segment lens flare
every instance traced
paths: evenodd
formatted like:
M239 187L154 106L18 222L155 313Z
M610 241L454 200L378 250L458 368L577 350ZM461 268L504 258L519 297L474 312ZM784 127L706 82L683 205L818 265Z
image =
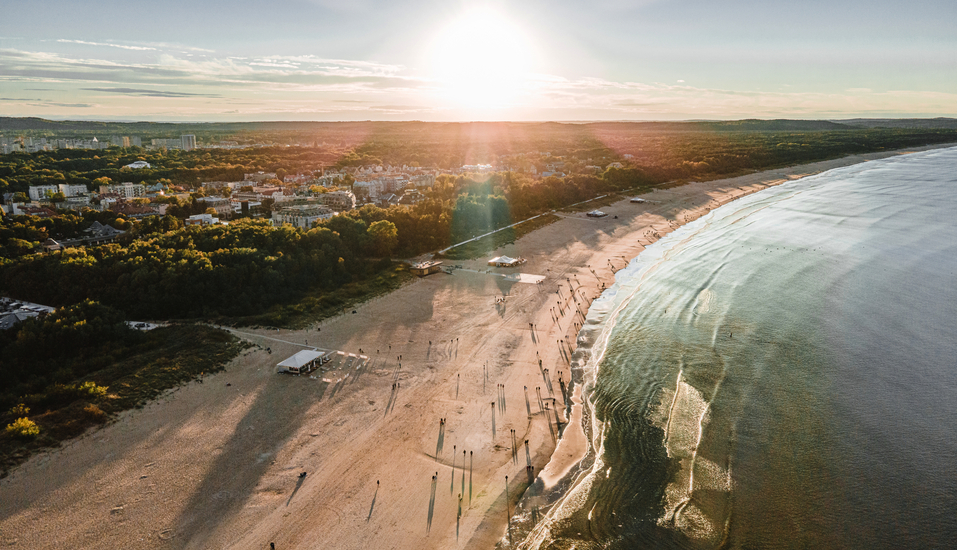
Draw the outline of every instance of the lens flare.
M520 27L498 12L487 8L469 10L449 23L436 34L431 49L431 72L438 85L442 99L450 106L475 110L510 107L520 95L527 81L532 57L532 46L527 36Z

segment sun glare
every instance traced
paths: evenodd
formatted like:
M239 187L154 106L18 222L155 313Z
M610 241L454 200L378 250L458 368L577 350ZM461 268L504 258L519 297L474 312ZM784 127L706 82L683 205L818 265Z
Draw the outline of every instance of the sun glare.
M509 107L520 94L525 83L532 59L532 49L529 40L519 27L499 13L489 9L477 9L467 12L444 27L435 37L431 50L431 65L432 73L440 88L443 98L452 106L469 110L495 109Z

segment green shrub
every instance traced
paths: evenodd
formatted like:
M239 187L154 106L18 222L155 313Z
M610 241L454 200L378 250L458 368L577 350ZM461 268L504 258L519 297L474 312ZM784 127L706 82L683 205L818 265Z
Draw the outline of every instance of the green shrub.
M30 408L24 404L20 403L11 408L8 412L9 415L19 417L24 417L29 414Z
M87 381L80 385L79 388L80 391L87 394L92 397L97 398L101 398L106 396L107 391L108 387L104 386L97 386L93 381Z
M22 438L33 438L39 434L39 427L32 421L25 417L21 417L6 427L5 432L11 435Z

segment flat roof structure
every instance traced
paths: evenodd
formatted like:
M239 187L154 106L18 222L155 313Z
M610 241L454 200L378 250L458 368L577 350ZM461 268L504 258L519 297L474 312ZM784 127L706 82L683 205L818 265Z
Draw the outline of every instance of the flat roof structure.
M441 271L441 266L442 262L433 260L412 265L410 269L411 272L419 276L424 276Z
M277 372L289 372L298 374L302 372L309 372L315 364L316 360L324 356L325 354L316 350L302 350L286 359L277 365Z
M506 256L500 256L491 259L488 261L488 265L498 267L512 267L526 263L527 260L521 257L517 258L513 258Z

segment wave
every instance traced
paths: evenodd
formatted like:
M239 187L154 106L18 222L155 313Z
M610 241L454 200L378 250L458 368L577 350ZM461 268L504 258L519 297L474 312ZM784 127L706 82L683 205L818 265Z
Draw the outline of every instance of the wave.
M739 541L773 541L777 526L743 535L763 513L760 506L792 514L792 522L822 523L810 511L795 508L779 495L807 493L837 500L828 490L830 468L817 446L830 442L829 426L845 416L832 411L833 353L845 353L846 343L834 339L847 327L834 325L828 300L868 312L866 328L876 317L848 296L848 283L885 287L872 263L882 256L870 243L893 243L911 218L923 220L931 206L946 216L950 187L933 188L907 172L914 162L956 164L957 148L855 165L784 184L729 203L657 240L616 275L614 284L590 305L572 362L573 383L580 384L587 449L584 459L556 485L540 521L531 521L519 548L627 548L643 542L656 547L717 547L732 538L732 508L742 479L745 493L761 504L748 503L738 520ZM761 453L775 452L764 439L794 446L793 457L777 457L762 466ZM801 541L834 542L830 535L801 532ZM755 484L773 471L773 491L761 491ZM931 289L949 301L955 295L945 284ZM762 435L762 430L788 428L794 433ZM946 243L928 246L936 252L951 250ZM921 231L921 238L934 238L934 231ZM886 295L867 303L881 305ZM894 186L914 185L905 192ZM896 178L891 186L880 178ZM743 452L746 464L736 466ZM947 242L946 231L936 237ZM925 347L933 342L918 338Z

